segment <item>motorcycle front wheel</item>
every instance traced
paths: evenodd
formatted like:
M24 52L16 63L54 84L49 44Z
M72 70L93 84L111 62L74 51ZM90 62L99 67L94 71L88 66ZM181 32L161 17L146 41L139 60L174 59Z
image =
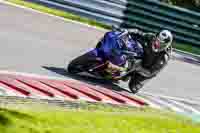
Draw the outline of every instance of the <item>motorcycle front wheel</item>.
M76 58L70 62L67 68L67 70L69 73L73 73L76 74L84 71L88 71L89 69L94 68L94 67L99 65L103 63L99 60L99 59L94 53L90 52L86 53Z

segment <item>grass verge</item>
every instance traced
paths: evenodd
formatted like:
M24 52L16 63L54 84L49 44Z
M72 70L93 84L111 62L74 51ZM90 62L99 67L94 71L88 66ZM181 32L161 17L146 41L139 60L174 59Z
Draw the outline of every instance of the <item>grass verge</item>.
M98 22L97 21L86 18L76 15L60 10L51 8L41 5L34 3L29 2L22 0L6 0L9 2L13 3L27 7L43 12L51 14L69 19L77 21L91 25L97 27L105 29L111 29L111 26ZM200 47L195 47L191 45L177 43L173 46L177 49L181 50L195 54L196 54L200 55Z
M17 109L16 106L0 108L0 130L4 133L10 133L14 132L27 133L27 132L34 133L53 133L57 132L62 133L77 133L100 133L104 132L109 133L190 133L188 132L196 133L200 133L200 124L193 123L189 120L170 112L160 112L162 111L146 108L131 108L127 109L119 108L115 107L115 108L107 106L107 107L99 105L91 105L93 106L86 109L69 109L58 107L52 107L36 104L38 105L31 104L31 106L19 106Z
M195 54L200 55L200 47L190 45L177 43L174 45L174 48L184 51Z

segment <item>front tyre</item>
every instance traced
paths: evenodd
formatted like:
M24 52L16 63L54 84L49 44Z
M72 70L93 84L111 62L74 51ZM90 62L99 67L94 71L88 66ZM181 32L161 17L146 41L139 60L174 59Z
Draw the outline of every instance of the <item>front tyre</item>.
M85 63L86 64L84 60L84 56L80 56L76 58L69 63L67 67L67 72L72 73L70 74L75 74L79 73L83 71L83 67Z
M82 71L76 67L74 63L73 65L73 62L69 62L71 63L67 66L67 72L71 73L72 74L76 74Z
M70 73L76 74L84 71L87 71L92 68L98 65L102 64L101 60L98 60L100 59L96 56L95 52L91 51L89 52L84 54L76 58L70 62L67 68L67 71Z

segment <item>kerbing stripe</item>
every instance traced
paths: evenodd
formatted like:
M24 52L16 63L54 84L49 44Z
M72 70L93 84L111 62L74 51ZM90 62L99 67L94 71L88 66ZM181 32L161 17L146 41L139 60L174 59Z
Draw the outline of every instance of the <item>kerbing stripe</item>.
M176 106L178 105L176 105L169 101L169 100L158 97L157 100L162 104L169 107L170 109L177 112L183 113L186 111L183 109L181 109L181 106L180 108Z
M162 107L157 104L153 103L151 99L150 101L149 98L143 95L139 94L133 96L149 104L149 106L153 108L162 109Z
M153 93L143 92L142 93L142 94L150 96L158 96L166 99L170 99L173 100L186 102L191 104L195 104L200 106L200 103L197 101L186 99L178 97L168 96L157 93L151 94Z
M151 99L153 103L160 105L161 107L165 109L172 110L174 111L183 113L185 111L181 109L176 107L176 106L168 102L167 101L155 96L144 96L147 97L149 99Z

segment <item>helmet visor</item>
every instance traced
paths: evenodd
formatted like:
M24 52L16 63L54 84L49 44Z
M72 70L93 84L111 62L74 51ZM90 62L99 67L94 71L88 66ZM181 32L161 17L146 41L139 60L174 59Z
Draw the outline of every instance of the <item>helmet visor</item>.
M157 41L160 45L158 49L158 51L162 51L162 50L166 49L166 48L168 44L167 42L166 44L167 39L166 41L162 40L161 41L158 37L156 40L157 40L156 43Z
M160 41L156 39L153 41L152 47L154 51L159 51L161 44L160 46Z

